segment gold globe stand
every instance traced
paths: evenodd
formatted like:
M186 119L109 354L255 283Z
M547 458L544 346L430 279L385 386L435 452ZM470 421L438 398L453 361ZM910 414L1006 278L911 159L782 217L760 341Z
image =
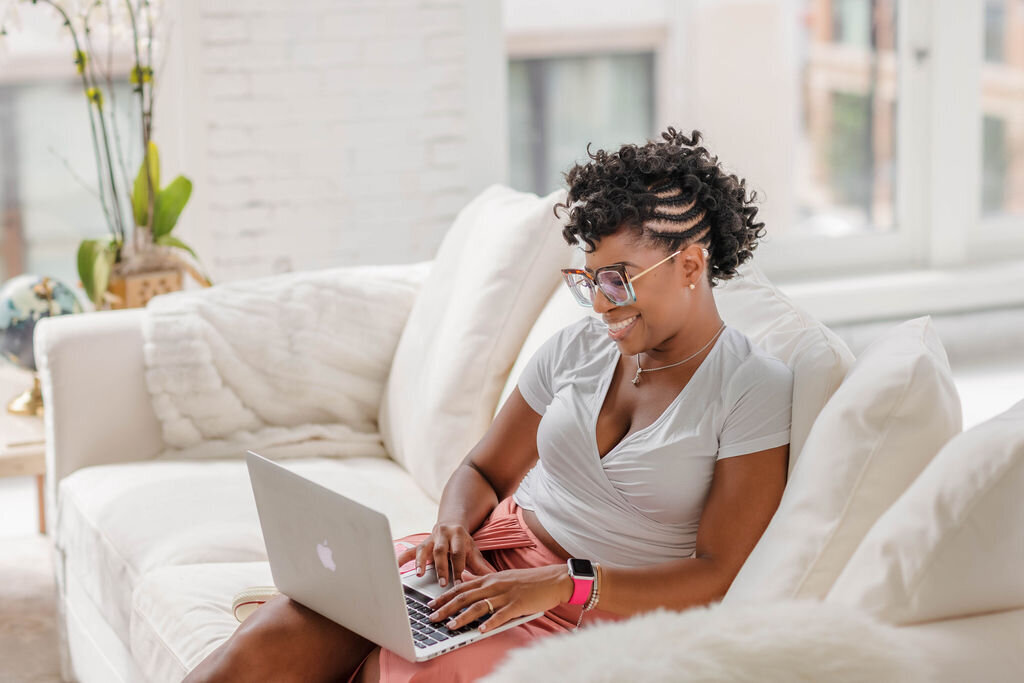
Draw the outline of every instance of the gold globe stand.
M44 408L40 383L38 375L33 374L33 386L10 401L7 406L8 413L25 416L37 416L42 417L44 413Z

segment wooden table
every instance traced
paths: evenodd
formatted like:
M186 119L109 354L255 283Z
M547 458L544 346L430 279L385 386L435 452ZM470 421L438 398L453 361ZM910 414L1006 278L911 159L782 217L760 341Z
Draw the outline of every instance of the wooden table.
M40 533L45 534L44 484L46 471L44 426L42 418L14 415L8 412L6 406L10 400L32 386L33 377L31 373L19 369L0 359L0 477L13 476L36 476Z

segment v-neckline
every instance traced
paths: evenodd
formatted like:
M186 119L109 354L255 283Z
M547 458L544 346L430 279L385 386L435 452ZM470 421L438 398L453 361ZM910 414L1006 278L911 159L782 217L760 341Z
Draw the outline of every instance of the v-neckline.
M724 335L724 331L715 341L707 355L702 360L688 381L656 419L648 425L636 431L625 435L603 456L601 455L596 432L598 419L608 396L615 371L622 356L621 352L616 348L614 360L609 369L605 371L602 384L597 393L598 401L592 413L592 418L589 431L594 453L597 457L599 463L603 463L621 447L623 443L632 438L649 430L659 423L671 412L704 367L707 361L717 348Z

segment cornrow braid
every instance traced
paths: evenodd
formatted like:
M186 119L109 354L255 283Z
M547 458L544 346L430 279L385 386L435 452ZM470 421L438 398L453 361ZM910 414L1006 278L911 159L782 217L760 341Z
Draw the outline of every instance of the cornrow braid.
M710 228L707 211L692 194L685 193L677 184L668 179L649 189L656 199L649 220L644 223L644 228L648 233L688 242L705 240Z
M756 221L756 192L747 193L744 180L723 170L717 158L700 145L702 135L696 130L688 137L671 127L661 134L662 141L651 141L641 146L628 144L613 152L586 149L590 162L574 165L564 176L569 187L566 201L555 205L555 211L568 210L568 220L561 234L570 245L584 243L586 251L593 251L600 239L624 229L633 231L637 242L663 248L668 253L698 242L710 251L708 275L711 286L735 276L737 267L750 258L764 232L764 223Z

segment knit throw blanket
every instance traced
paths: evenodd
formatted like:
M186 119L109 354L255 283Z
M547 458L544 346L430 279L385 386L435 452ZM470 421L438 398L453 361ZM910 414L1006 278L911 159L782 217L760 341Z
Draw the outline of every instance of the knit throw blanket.
M143 316L145 378L166 448L158 457L174 459L240 457L250 448L270 458L321 456L371 457L387 455L377 430L377 414L395 349L414 299L432 264L428 261L414 264L346 267L295 273L234 282L205 289L159 296L150 301Z

